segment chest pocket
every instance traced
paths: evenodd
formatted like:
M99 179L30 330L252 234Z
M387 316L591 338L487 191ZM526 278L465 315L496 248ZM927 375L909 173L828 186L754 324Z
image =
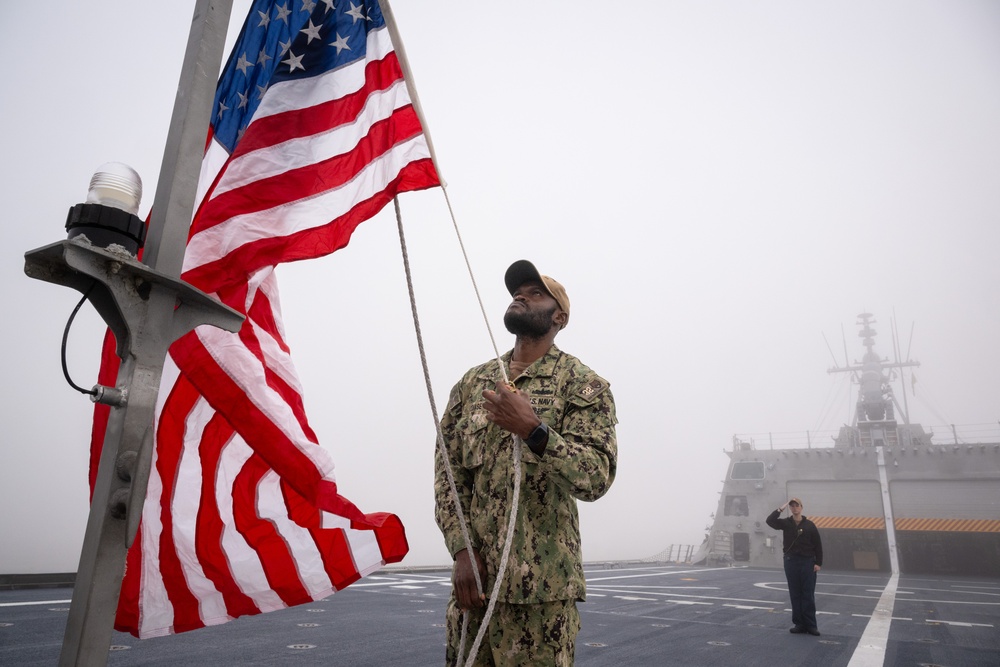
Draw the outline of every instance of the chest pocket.
M464 417L459 427L461 435L461 466L466 469L475 469L483 466L485 448L487 444L487 431L490 424L486 417L486 413L480 409Z

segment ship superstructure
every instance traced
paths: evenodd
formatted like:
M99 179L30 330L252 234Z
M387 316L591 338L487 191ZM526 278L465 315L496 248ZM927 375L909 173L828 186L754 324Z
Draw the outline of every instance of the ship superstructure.
M897 370L918 365L917 361L888 361L875 353L875 320L870 313L859 314L860 336L866 351L860 362L829 369L829 373L851 373L859 391L853 422L840 428L831 445L762 449L752 440L734 437L730 465L706 545L707 562L780 567L781 535L764 525L766 516L792 496L803 498L804 512L821 529L826 567L840 570L897 571L909 573L1000 576L1000 442L934 442L934 435L909 420L904 390L901 404L892 388Z

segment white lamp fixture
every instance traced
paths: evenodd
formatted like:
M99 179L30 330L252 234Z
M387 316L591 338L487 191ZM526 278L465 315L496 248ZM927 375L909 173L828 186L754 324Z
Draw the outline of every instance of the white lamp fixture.
M84 236L93 245L104 248L118 246L134 257L145 241L146 227L137 214L142 194L141 179L134 169L122 163L110 162L101 165L92 177L86 202L72 207L67 218L66 227L69 239Z

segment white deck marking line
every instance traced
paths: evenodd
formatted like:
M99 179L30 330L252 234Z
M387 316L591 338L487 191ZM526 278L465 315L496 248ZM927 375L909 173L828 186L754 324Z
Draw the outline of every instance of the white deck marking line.
M641 574L625 575L620 575L601 577L588 578L587 583L624 579L637 578L644 578L654 576L672 576L682 574L697 574L722 570L732 570L741 568L709 568L707 569L671 571L645 571Z
M742 610L759 610L774 611L773 608L767 607L763 607L748 605L724 604L723 606L737 609Z
M351 584L351 588L355 589L379 587L392 587L415 584L420 585L435 583L442 583L450 586L450 577L440 577L436 579L430 578L415 579L407 578L384 578L380 581L371 581L371 577L367 577L357 583Z
M606 593L633 594L638 592L642 592L648 595L656 595L671 598L679 597L684 598L693 598L707 600L716 600L734 602L745 602L761 604L781 604L783 603L756 599L750 599L726 597L703 595L687 595L679 593L669 592L661 592L657 590L653 590L645 589L641 591L631 590L621 590L617 588L609 586L596 586L596 590ZM588 584L588 594L591 587Z
M892 616L890 620L911 621L914 619L908 617L896 617ZM853 613L855 614L850 614L854 617L867 618L871 618L872 615L863 614L859 614Z
M0 607L32 606L37 605L60 604L71 603L71 600L65 600L30 601L9 603L0 603Z
M887 583L883 592L851 658L848 667L882 667L884 663L888 639L899 576L898 572L894 572Z
M945 624L950 626L969 627L988 627L990 628L995 627L991 624L983 624L967 622L961 622L932 619L927 619L924 623L931 624Z

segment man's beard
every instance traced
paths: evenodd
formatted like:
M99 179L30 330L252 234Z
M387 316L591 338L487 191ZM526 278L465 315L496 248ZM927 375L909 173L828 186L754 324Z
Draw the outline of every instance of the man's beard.
M552 317L559 306L554 306L546 311L531 311L526 308L522 310L508 310L504 316L504 323L508 331L518 337L533 340L538 340L548 334L552 326Z

